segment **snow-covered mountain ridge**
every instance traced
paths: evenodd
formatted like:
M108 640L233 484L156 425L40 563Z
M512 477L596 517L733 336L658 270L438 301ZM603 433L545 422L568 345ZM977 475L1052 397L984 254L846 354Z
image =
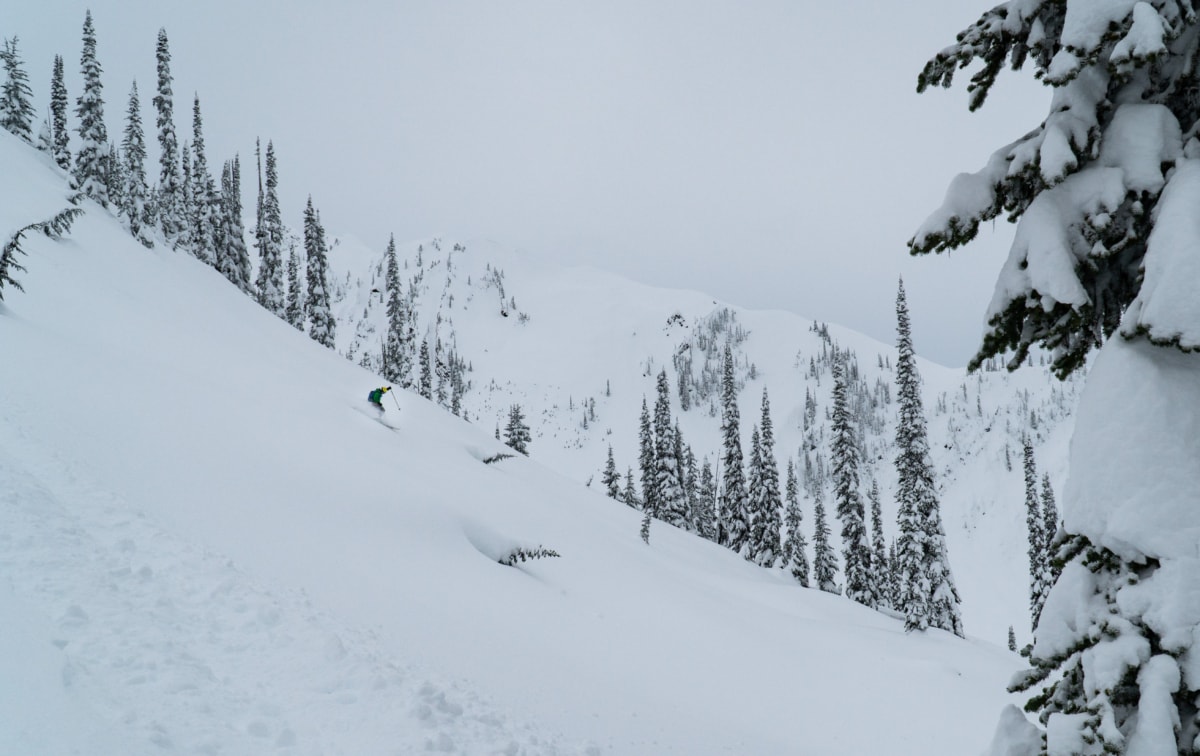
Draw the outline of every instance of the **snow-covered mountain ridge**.
M993 643L931 632L905 635L898 620L811 589L674 528L656 527L648 546L637 537L639 515L549 468L552 434L536 438L533 457L482 463L501 449L488 422L465 423L410 392L396 392L388 428L363 411L364 396L380 378L323 348L256 305L203 263L162 246L145 250L103 209L85 202L86 211L65 240L27 238L21 292L6 290L0 320L0 626L0 752L24 753L406 754L431 751L479 754L960 753L983 749L1018 658ZM64 179L43 156L0 132L0 231L4 234L61 210L68 194ZM592 375L598 427L633 436L616 400L638 397L664 358L638 348L633 377ZM475 373L545 358L514 336L473 357ZM586 344L552 362L551 387L588 372ZM534 291L513 290L528 328L556 329ZM516 548L542 545L562 555L508 567L498 563ZM710 418L699 412L683 417L685 431L698 447ZM756 365L764 380L790 367L794 353ZM679 343L660 326L638 332L650 342ZM767 330L747 311L748 345ZM577 473L597 465L586 446L578 451ZM849 345L855 337L831 327L832 338ZM599 400L604 381L612 380L611 403ZM1021 390L1019 374L1006 380L1005 393ZM969 562L956 567L965 594ZM474 355L463 329L458 348Z
M529 454L574 479L597 487L610 443L620 472L638 471L638 421L643 397L653 406L657 372L667 369L674 413L697 458L716 463L720 447L719 379L722 348L732 345L738 369L743 446L758 421L763 388L769 392L781 472L791 457L800 473L808 469L827 486L831 353L846 355L854 367L864 463L863 494L875 478L883 494L886 537L896 534L894 500L895 348L853 331L783 311L759 311L720 302L702 293L649 287L594 269L556 267L493 243L433 239L396 245L402 284L417 316L417 337L470 365L462 406L465 417L489 431L504 428L508 409L515 403L524 407L534 434ZM1012 374L995 364L974 374L919 359L932 449L954 566L965 605L967 630L1003 644L1010 624L1021 639L1028 637L1025 510L1021 452L1026 433L1033 443L1039 478L1046 471L1059 491L1065 478L1067 444L1081 380L1057 381L1044 365L1027 365ZM331 257L339 352L378 370L386 324L384 256L353 239L336 242ZM690 409L682 409L680 391L686 382ZM810 498L803 502L807 528L812 526Z

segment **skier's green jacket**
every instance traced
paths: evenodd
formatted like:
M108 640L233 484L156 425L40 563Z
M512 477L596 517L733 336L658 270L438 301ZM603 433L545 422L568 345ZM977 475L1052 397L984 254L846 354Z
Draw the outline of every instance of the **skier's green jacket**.
M381 400L383 395L390 390L391 387L380 387L371 391L368 397L369 402L382 407Z

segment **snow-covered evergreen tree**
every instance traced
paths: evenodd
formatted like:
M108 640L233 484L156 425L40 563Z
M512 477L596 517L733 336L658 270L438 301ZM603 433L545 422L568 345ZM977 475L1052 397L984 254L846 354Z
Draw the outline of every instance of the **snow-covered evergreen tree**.
M191 175L191 196L192 200L190 237L192 254L209 265L217 266L218 218L217 208L218 200L213 179L208 167L203 130L203 123L199 97L195 95L193 109L193 129Z
M160 173L155 198L155 213L159 227L167 241L174 244L185 224L179 148L175 128L173 112L173 78L170 71L170 55L168 38L165 29L159 28L156 49L157 81L156 93L153 102L155 108L157 136L160 152L159 157Z
M408 311L401 284L394 236L390 236L385 256L386 271L385 276L388 327L383 349L383 373L387 379L408 389L412 384L412 351L409 336L411 315Z
M751 560L763 567L774 567L781 557L780 537L782 500L774 448L774 435L768 393L764 387L761 409L761 425L752 436L752 444L756 447L752 452L750 480L748 494L750 515L750 530Z
M319 213L315 209L309 196L304 216L304 239L306 259L306 281L307 287L304 307L309 325L309 334L312 339L331 349L335 347L335 322L332 314L328 278L328 260L324 229L320 221Z
M505 442L509 447L522 454L528 455L528 446L531 441L530 430L525 420L524 412L519 404L513 404L510 408L508 419L504 432Z
M1042 480L1042 497L1044 528L1043 532L1046 555L1047 569L1049 573L1049 585L1052 586L1060 574L1060 566L1056 564L1055 555L1055 538L1059 525L1059 519L1056 501L1048 472L1044 473Z
M721 476L722 482L719 498L718 526L720 543L740 554L745 549L749 535L748 508L740 434L740 414L737 402L737 388L731 349L727 343L723 355L722 390L721 399L722 422L721 427L722 439Z
M842 590L837 581L838 565L836 554L829 540L831 532L827 522L823 500L822 490L816 489L814 498L813 571L813 581L818 589L831 593L840 594Z
M871 528L871 579L872 589L875 594L875 607L889 609L894 606L891 592L891 568L888 562L887 548L882 529L882 512L881 497L877 481L873 479L869 493Z
M421 344L419 356L419 364L420 374L418 387L418 391L421 396L429 400L433 400L433 374L428 339L424 339Z
M893 594L896 609L905 615L905 630L921 630L933 626L962 635L960 603L949 565L945 536L929 453L927 430L920 390L921 380L916 364L905 292L901 280L896 301L898 344L896 371L898 414L896 429L897 519L899 534L894 564L898 575L899 587Z
M763 505L765 490L762 473L763 469L761 437L758 425L754 424L751 432L749 461L746 466L746 509L747 534L745 545L741 552L747 560L755 561L759 548L758 539L765 534L760 532L757 524L759 507Z
M33 144L33 121L36 113L31 101L33 96L24 63L20 56L17 36L12 38L3 40L3 47L0 51L0 63L4 68L5 79L0 88L0 127L29 143Z
M845 580L845 596L868 606L874 606L874 593L871 587L870 553L865 522L864 506L860 492L858 471L859 461L856 433L848 403L848 389L844 366L835 360L833 366L833 410L831 424L832 439L830 453L833 470L834 497L836 504L836 513L840 521Z
M131 88L125 129L122 144L122 153L124 160L125 189L122 195L122 205L120 209L132 235L147 247L153 246L147 227L149 218L148 203L149 190L145 170L146 150L136 81Z
M284 286L283 242L284 232L278 197L278 175L273 142L269 141L266 150L266 177L258 239L259 245L260 265L255 287L261 305L281 318L285 317L286 293Z
M51 122L48 115L41 122L34 145L39 151L44 152L53 156L54 152L54 147Z
M195 205L193 191L195 187L192 177L190 144L186 141L181 145L180 156L180 184L178 196L179 227L174 238L174 248L190 250L192 242L192 231L195 226Z
M810 569L807 554L807 546L802 529L803 517L799 499L799 487L793 460L789 458L787 468L785 490L785 505L786 509L785 520L787 535L783 550L783 562L795 579L804 587L809 587L809 579Z
M892 600L892 607L896 609L901 593L901 572L896 539L893 539L889 545L887 562L888 568L889 594Z
M1009 651L1017 651L1017 645L1014 628L1010 625L1008 629L1007 644Z
M305 316L301 291L300 274L301 262L296 245L293 243L290 248L287 264L287 291L285 311L285 320L296 329L303 331Z
M621 499L626 505L636 509L640 507L640 502L635 484L633 472L631 467L628 467L625 477L625 486L622 494Z
M1023 441L1023 467L1025 487L1025 498L1028 547L1031 627L1035 629L1052 582L1049 571L1047 538L1044 531L1045 525L1045 517L1037 490L1037 477L1033 449L1030 439L1026 436Z
M711 462L706 457L700 471L697 487L697 507L693 520L695 532L703 538L714 542L717 537L716 511L717 505L717 487Z
M685 502L687 515L685 528L700 535L706 524L702 522L706 517L699 497L700 474L697 459L691 446L683 444L682 436L677 418L675 433L678 444L684 445L683 462Z
M240 159L236 156L232 161L227 161L222 173L221 214L223 229L220 235L223 246L223 252L219 257L219 270L230 282L249 295L253 295L254 287L251 278L251 264L245 241L245 231L242 215L242 206L240 172Z
M1178 418L1181 404L1194 405L1196 330L1199 324L1192 281L1198 254L1195 211L1200 193L1200 143L1195 136L1200 107L1194 88L1200 21L1192 5L1173 2L1100 3L1081 0L1037 4L1009 0L988 11L924 67L918 88L949 84L955 70L980 59L985 63L970 85L972 108L981 105L1006 61L1015 68L1028 61L1052 93L1048 117L1024 135L997 151L982 171L958 177L946 200L909 242L914 253L956 248L972 240L980 224L1004 212L1018 227L987 314L989 330L973 365L1010 350L1018 363L1037 342L1051 350L1054 368L1061 376L1083 366L1089 349L1101 345L1076 415L1064 524L1055 556L1064 567L1043 608L1029 659L1034 667L1016 686L1033 692L1026 708L1046 730L1007 713L995 742L1013 756L1041 753L1192 754L1197 746L1196 702L1200 684L1193 670L1200 619L1178 592L1195 572L1195 540L1171 535L1196 530L1195 430ZM1162 463L1177 451L1183 452L1175 463Z
M621 480L621 476L617 470L611 444L608 445L606 462L602 475L602 482L605 488L606 494L611 498L620 500L621 496L620 486Z
M72 157L69 147L69 134L67 119L69 101L64 79L64 63L61 55L55 55L52 72L50 94L51 141L53 146L52 155L58 166L65 170L69 170L72 163Z
M667 523L680 527L687 527L687 510L685 492L680 484L681 478L676 455L676 446L670 409L669 382L664 368L657 377L653 427L655 443L655 455L654 462L655 516Z
M83 30L83 47L81 57L82 92L76 101L76 112L80 142L73 173L73 187L106 207L109 200L108 190L109 158L108 138L104 118L103 86L100 77L102 70L96 56L96 37L90 9L86 14Z
M259 252L261 259L261 252L266 246L266 226L264 214L265 204L265 193L263 175L261 140L256 137L256 146L255 150L257 179L257 190L254 228L253 233L254 240L252 244Z
M644 395L639 420L639 466L643 508L652 514L656 514L658 509L657 502L657 481L656 446L652 419Z

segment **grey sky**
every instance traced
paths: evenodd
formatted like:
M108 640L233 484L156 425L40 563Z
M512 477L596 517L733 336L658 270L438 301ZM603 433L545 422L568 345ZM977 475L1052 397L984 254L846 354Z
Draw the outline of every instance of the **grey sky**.
M566 263L590 264L654 284L699 289L742 306L783 309L846 325L892 343L896 277L905 276L918 352L946 364L964 364L977 344L988 299L1011 232L1003 222L994 237L950 258L909 260L903 243L940 201L954 173L979 169L992 151L1038 124L1049 96L1029 75L1006 75L982 112L967 114L964 88L916 96L915 79L924 62L991 5L949 0L886 4L645 0L498 2L279 1L182 3L148 0L53 0L5 10L0 36L19 34L39 110L45 109L52 56L64 55L71 99L78 95L80 32L85 8L92 7L110 132L120 133L131 80L137 78L152 155L155 37L161 25L170 35L179 138L190 138L192 94L200 93L210 166L240 152L248 175L256 136L275 140L286 221L297 225L310 192L331 234L351 234L382 250L390 231L402 240L427 236L483 237Z

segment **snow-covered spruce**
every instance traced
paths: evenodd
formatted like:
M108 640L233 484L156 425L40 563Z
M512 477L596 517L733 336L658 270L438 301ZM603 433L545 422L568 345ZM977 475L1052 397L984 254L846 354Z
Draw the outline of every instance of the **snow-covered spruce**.
M260 263L256 286L257 297L260 304L279 317L285 317L286 293L284 285L283 239L284 231L278 197L278 178L277 165L273 142L269 141L266 150L265 162L266 166L265 185L262 201L262 209L257 231L257 242Z
M32 126L35 113L32 103L32 91L29 86L25 65L20 56L17 36L3 41L3 46L0 50L0 64L4 68L5 79L0 88L0 127L29 143L33 142Z
M1044 731L1010 708L1001 719L991 752L1016 755L1193 753L1200 745L1196 701L1200 686L1193 662L1200 625L1196 604L1197 467L1200 390L1200 316L1194 285L1200 265L1200 230L1194 219L1200 196L1200 102L1191 93L1200 41L1200 19L1192 7L1174 2L1100 3L1077 0L1041 5L1012 0L989 11L925 66L917 86L950 85L955 69L983 60L969 87L972 108L981 105L1007 59L1015 69L1031 60L1037 76L1054 89L1049 114L1037 128L996 152L983 170L955 178L945 201L909 242L914 253L956 248L973 239L980 223L1005 212L1019 224L988 312L989 331L973 364L1013 349L1012 365L1022 361L1036 342L1050 348L1060 376L1082 367L1090 350L1101 345L1079 407L1064 501L1064 521L1056 557L1063 569L1042 608L1030 657L1033 668L1016 686L1034 693L1027 705Z
M81 144L75 158L72 186L106 207L109 200L107 177L109 173L111 157L104 117L103 87L100 76L102 70L96 56L97 43L91 13L87 11L83 28L83 49L81 55L81 73L83 81L83 90L76 102L76 113Z
M1053 583L1053 579L1049 565L1050 553L1049 543L1053 533L1046 533L1046 517L1037 490L1036 466L1031 441L1026 437L1023 443L1023 470L1025 485L1026 520L1028 535L1028 545L1031 627L1035 629L1046 598Z
M896 370L898 417L896 426L897 512L899 535L895 565L898 584L894 592L895 608L905 616L906 630L920 630L933 626L963 635L959 598L950 569L937 492L934 484L923 404L920 393L920 376L917 370L905 292L902 280L899 284L896 304L898 343Z
M863 501L859 489L858 464L858 448L847 402L847 380L844 367L835 361L833 371L834 386L833 391L832 440L830 452L833 469L834 493L837 516L842 525L841 531L846 597L869 606L874 606L871 586L871 570Z
M723 439L721 465L722 484L719 497L720 505L718 517L719 543L741 554L746 549L749 535L748 508L740 434L740 415L737 402L737 386L734 374L733 359L730 346L726 345L723 355L723 364L721 397L722 407L722 423L721 428Z

